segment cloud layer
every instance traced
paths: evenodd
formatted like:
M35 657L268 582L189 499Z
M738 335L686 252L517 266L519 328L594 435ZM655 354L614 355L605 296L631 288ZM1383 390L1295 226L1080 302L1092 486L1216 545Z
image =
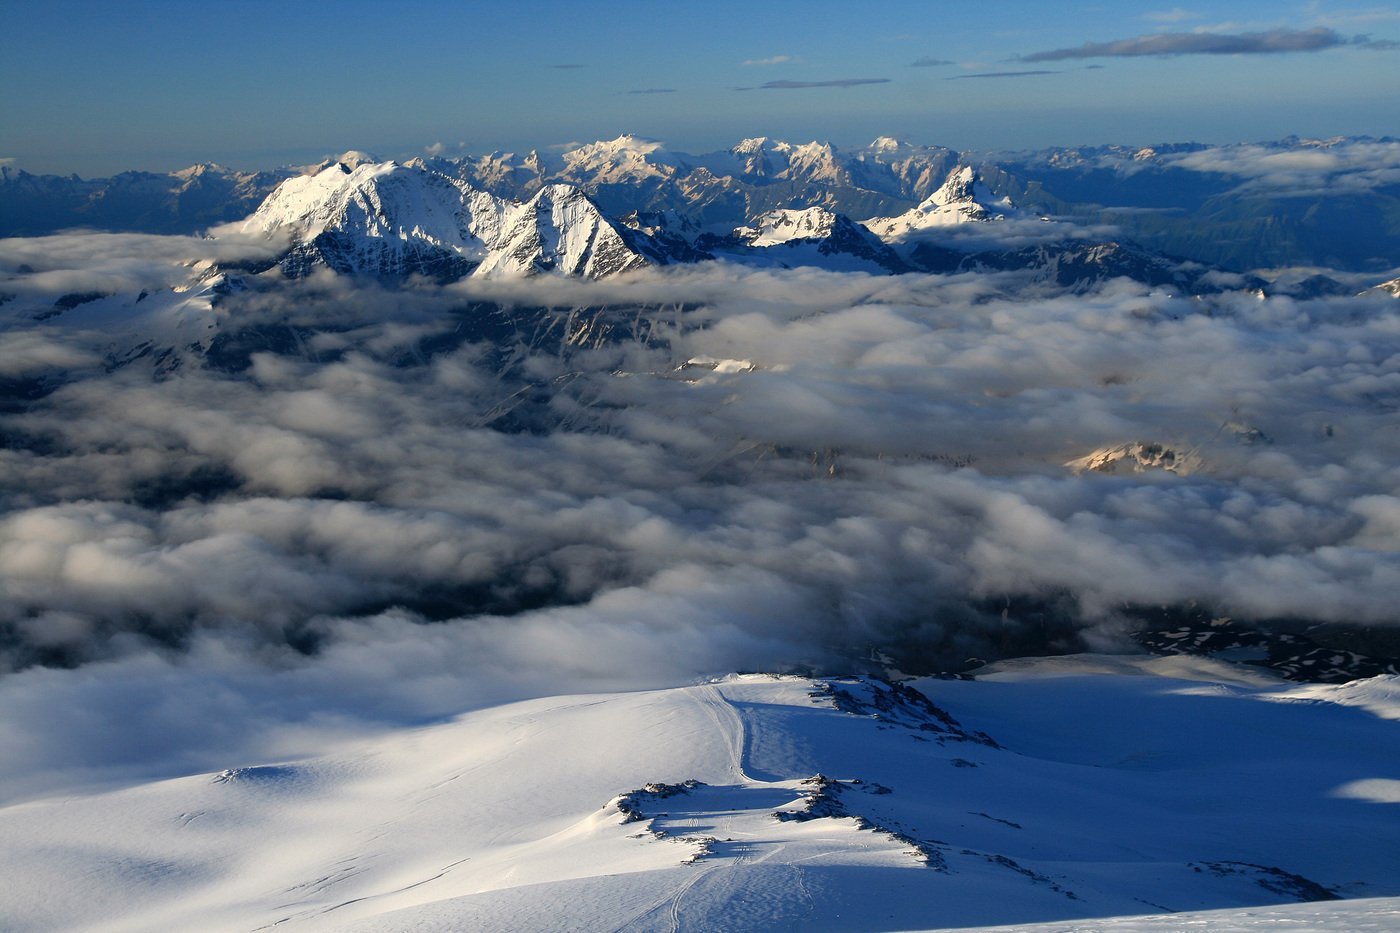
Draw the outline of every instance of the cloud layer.
M842 79L814 81L779 80L767 82L759 86L760 89L796 89L834 87L848 87L864 85L890 83L890 78L848 78Z
M1056 74L1060 72L1050 70L1021 70L1017 71L981 72L952 76L946 80L955 80L973 78L1013 78Z
M219 334L208 354L152 378L151 355L107 372L122 335L64 326L65 315L20 325L50 276L112 253L106 240L49 243L63 262L16 271L45 251L9 244L6 344L28 362L7 375L28 380L0 418L0 630L6 675L0 679L0 794L239 764L309 751L343 736L532 694L671 683L734 669L848 666L877 650L910 665L953 663L1035 637L1047 618L1063 619L1092 644L1114 645L1126 607L1199 604L1242 617L1296 616L1390 626L1400 582L1400 441L1393 429L1400 344L1389 299L1296 300L1233 294L1201 303L1117 281L1086 297L1033 288L1016 275L879 277L703 266L593 283L556 279L376 289L325 277L292 284L256 281L214 309ZM1061 464L1102 447L1134 441L1166 443L1206 463L1196 474L1075 475ZM117 280L138 282L174 244L127 240Z
M1317 27L1305 30L1280 29L1236 34L1203 32L1151 34L1101 43L1086 43L1080 47L1056 49L1024 55L1020 60L1028 62L1043 62L1106 57L1174 56L1205 54L1221 55L1246 54L1271 54L1319 51L1349 44L1349 40L1330 28Z

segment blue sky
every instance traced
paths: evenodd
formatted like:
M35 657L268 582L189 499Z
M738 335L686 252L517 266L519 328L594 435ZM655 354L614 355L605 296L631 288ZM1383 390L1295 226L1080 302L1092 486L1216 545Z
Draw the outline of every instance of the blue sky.
M884 134L959 148L1268 139L1285 135L1400 134L1400 4L1233 1L1222 14L1221 4L988 2L981 3L719 0L698 4L634 0L483 2L204 3L142 0L121 4L83 0L4 0L0 45L0 159L28 170L103 174L128 168L169 169L208 159L242 167L272 166L356 147L398 157L437 143L474 152L552 146L632 132L664 139L675 149L707 152L756 134L857 145Z

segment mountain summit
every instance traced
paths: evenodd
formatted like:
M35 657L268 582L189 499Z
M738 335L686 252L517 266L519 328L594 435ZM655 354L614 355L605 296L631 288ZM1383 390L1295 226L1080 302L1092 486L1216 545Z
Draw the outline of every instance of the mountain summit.
M239 228L240 232L287 237L291 245L281 264L286 273L299 276L320 265L341 273L398 279L413 274L447 278L552 272L596 278L653 263L667 262L666 252L639 233L606 218L579 188L561 183L546 186L524 203L500 198L419 163L404 166L391 161L352 168L337 162L316 174L286 180Z
M1003 218L1014 206L1008 197L998 198L986 185L971 166L963 165L953 169L939 188L914 208L898 216L886 218L876 218L866 221L866 226L884 239L902 238L923 230L973 222L984 222Z

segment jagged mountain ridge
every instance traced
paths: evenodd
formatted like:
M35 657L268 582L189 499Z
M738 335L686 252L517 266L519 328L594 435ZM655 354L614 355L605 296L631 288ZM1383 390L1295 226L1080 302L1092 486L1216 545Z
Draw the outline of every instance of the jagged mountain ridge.
M739 261L769 261L778 266L815 266L846 271L865 271L877 273L899 273L911 271L911 267L875 234L849 218L821 207L813 207L800 210L779 209L766 212L755 217L749 225L737 228L726 237L700 237L696 244L710 253Z
M578 188L560 184L545 185L524 203L502 199L426 166L385 163L364 163L352 169L341 163L286 181L238 228L244 233L289 237L291 248L281 264L287 274L300 275L319 265L343 273L393 279L420 273L441 278L530 274L550 271L596 279L653 262L668 262L666 251L644 235L606 218Z
M901 239L929 229L967 223L1001 219L1015 206L1009 197L997 198L971 165L960 165L950 172L943 184L934 192L912 209L896 217L875 218L865 221L866 226L884 239Z
M616 139L579 145L561 152L494 152L481 156L413 160L499 197L526 200L549 182L580 186L609 212L678 209L729 229L768 209L826 206L860 219L910 207L937 189L960 155L946 148L918 146L884 137L861 149L843 150L824 142L794 144L762 137L745 140L730 149L699 155L673 152L659 142L624 133ZM379 161L364 153L347 153L312 166L291 167L270 173L236 173L215 166L197 167L173 174L127 173L107 179L33 175L6 169L0 175L0 206L7 221L0 235L36 235L75 225L156 232L194 232L202 226L245 217L281 180L301 174L313 174L340 161L352 169L362 162ZM249 194L217 217L189 216L184 227L155 226L148 210L118 214L77 207L48 225L15 222L27 202L114 202L115 192L127 190L138 177L153 191L181 187L181 175L210 167L242 184Z
M0 236L38 236L69 228L81 228L158 233L188 233L246 217L285 179L295 174L294 170L243 172L208 162L166 174L149 172L124 172L109 178L85 180L77 176L37 175L0 165Z
M1114 225L1120 238L1163 253L1239 271L1293 264L1382 272L1390 270L1400 246L1400 190L1378 170L1367 172L1368 154L1392 152L1400 143L1389 139L1284 140L1273 143L1212 147L1197 143L1052 149L1017 153L962 152L882 137L863 147L844 149L816 141L799 145L759 135L717 152L695 155L674 151L657 141L626 135L562 150L414 160L404 164L432 171L503 199L528 201L548 184L565 183L581 189L607 217L670 212L708 233L723 237L768 211L819 208L872 224L872 218L928 220L939 215L938 193L954 168L971 168L984 189L972 199L995 216L1010 202L1030 216L1050 214L1077 224ZM130 231L191 233L246 216L282 181L341 163L352 169L375 159L353 151L313 166L249 174L207 164L167 175L133 172L91 181L0 169L0 235L40 235L69 227ZM1293 153L1335 161L1339 168L1323 180L1335 190L1326 196L1270 187L1248 173L1252 158L1286 160ZM686 251L696 237L687 234L685 245L669 236L661 251Z
M1009 152L958 151L881 136L866 146L845 149L821 142L795 144L758 135L720 151L693 155L628 133L616 138L553 151L543 149L423 160L432 169L503 198L527 200L548 183L580 186L608 215L672 210L721 235L769 210L820 207L860 220L901 215L937 191L953 167L972 165L997 199L1009 197L1025 211L1069 216L1082 223L1116 225L1123 236L1160 251L1237 270L1294 265L1332 266L1353 271L1386 272L1400 249L1400 188L1381 171L1400 142L1390 138L1285 139L1271 142L1210 147L1200 143L1162 143L1144 147L1116 145ZM131 232L192 233L246 216L281 180L346 160L338 157L315 166L289 167L270 172L240 172L208 164L172 173L128 172L105 179L38 175L0 167L0 236L37 236L72 227ZM1250 173L1250 159L1284 161L1296 153L1338 164L1324 179L1333 190L1324 197L1297 187L1270 188Z
M987 176L998 175L1001 189L1029 209L1066 215L1087 223L1112 223L1126 236L1154 249L1240 270L1284 266L1328 266L1355 271L1382 272L1393 268L1400 250L1400 187L1391 168L1400 149L1400 139L1363 137L1289 138L1267 142L1212 147L1199 143L1161 144L1148 147L1106 146L986 153L979 163ZM1314 165L1311 171L1293 172L1289 166Z
M716 259L757 266L813 266L832 270L895 274L912 271L952 272L1032 270L1044 281L1079 289L1121 275L1151 284L1192 291L1220 290L1208 280L1209 269L1185 264L1125 244L1044 238L1039 244L1010 248L942 242L936 235L944 228L989 224L1015 211L1009 199L996 199L971 166L956 166L928 199L904 215L861 224L821 206L765 211L725 234L713 234L679 211L633 212L621 221L610 219L579 186L547 184L524 202L503 199L439 171L427 163L364 162L352 169L341 162L284 182L240 228L241 232L289 238L289 251L280 263L284 272L297 277L321 265L342 273L395 280L419 273L446 280L470 276L514 276L549 272L595 279L645 266ZM636 175L636 163L603 154L611 166Z

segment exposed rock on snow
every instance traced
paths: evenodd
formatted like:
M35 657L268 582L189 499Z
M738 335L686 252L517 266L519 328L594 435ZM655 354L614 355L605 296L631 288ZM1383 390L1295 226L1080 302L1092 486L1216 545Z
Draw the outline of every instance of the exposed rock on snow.
M815 266L831 269L884 273L908 271L908 266L887 246L862 226L844 216L820 207L803 209L783 209L766 212L754 218L749 225L735 229L728 238L701 237L696 246L736 261L785 266Z
M1400 278L1396 278L1379 284L1365 291L1361 294L1376 294L1385 293L1400 298Z
M1111 474L1140 473L1155 470L1160 470L1186 476L1201 468L1201 458L1195 449L1179 449L1158 443L1131 442L1097 450L1086 456L1069 461L1064 465L1077 473L1092 471Z

